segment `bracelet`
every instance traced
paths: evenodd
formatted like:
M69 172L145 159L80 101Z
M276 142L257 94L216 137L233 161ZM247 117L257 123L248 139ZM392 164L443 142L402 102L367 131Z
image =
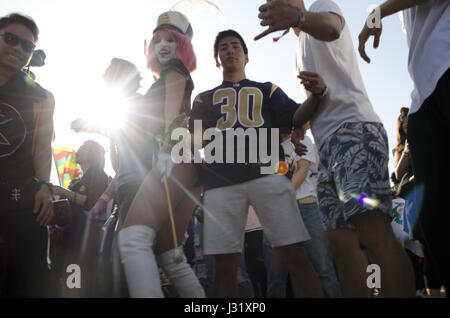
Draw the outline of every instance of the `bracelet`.
M54 193L53 189L53 185L48 181L44 181L45 180L41 181L38 181L37 186L38 184L38 188L39 190L42 185L46 185L51 193L53 194Z
M301 7L296 8L298 9L299 17L297 23L293 26L300 29L304 24L305 22L305 16L303 11Z

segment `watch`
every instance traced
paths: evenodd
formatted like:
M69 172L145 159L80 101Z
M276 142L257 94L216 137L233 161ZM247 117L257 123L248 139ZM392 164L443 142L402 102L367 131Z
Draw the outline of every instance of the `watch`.
M321 98L325 97L328 93L328 88L326 85L325 88L322 93L313 94L313 96Z

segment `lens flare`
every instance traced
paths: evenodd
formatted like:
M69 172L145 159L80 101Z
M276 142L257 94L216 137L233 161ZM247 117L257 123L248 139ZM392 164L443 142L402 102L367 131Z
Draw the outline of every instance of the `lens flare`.
M275 166L275 172L278 174L282 175L286 175L288 173L289 169L289 167L287 163L283 161L279 161Z
M375 209L379 207L380 203L380 201L379 200L368 197L366 194L360 194L362 195L356 194L351 194L351 197L356 200L358 201L358 203L364 206L368 206L373 208Z

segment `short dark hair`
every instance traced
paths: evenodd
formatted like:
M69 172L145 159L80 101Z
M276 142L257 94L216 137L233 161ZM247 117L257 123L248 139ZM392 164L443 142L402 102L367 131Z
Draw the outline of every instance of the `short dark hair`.
M239 39L243 48L245 54L248 54L248 49L243 39L240 34L233 30L229 29L230 30L227 30L219 32L215 39L214 46L214 57L217 58L218 56L218 47L219 43L223 38L231 36L235 37Z
M39 34L39 30L36 23L35 22L31 17L17 13L12 13L8 15L0 18L0 29L2 29L11 24L16 23L21 24L26 27L30 30L34 38L35 42L37 42Z
M105 156L104 158L105 151L103 147L97 142L93 140L88 140L83 143L83 145L88 147L88 160L90 164L98 169L103 170L104 170L105 160Z
M104 75L104 79L116 85L121 85L122 88L128 88L134 91L134 92L138 90L140 85L141 77L140 73L136 66L132 63L126 60L113 57L110 64L106 70Z

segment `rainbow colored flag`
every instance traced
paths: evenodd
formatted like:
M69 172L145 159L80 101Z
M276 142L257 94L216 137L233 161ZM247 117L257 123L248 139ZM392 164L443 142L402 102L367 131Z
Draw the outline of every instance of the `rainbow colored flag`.
M76 151L71 148L55 148L53 150L54 160L57 168L59 179L61 184L64 188L68 188L69 185L72 179L76 178L81 173L77 167L75 160Z

